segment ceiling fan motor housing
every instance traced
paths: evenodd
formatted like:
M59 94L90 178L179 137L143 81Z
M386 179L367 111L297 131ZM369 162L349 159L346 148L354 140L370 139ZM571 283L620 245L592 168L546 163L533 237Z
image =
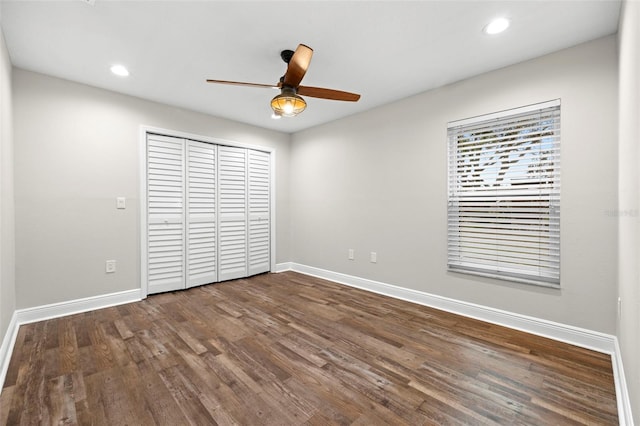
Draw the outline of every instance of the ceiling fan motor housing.
M289 64L290 61L294 53L294 51L290 50L283 50L280 55L282 59L285 63Z

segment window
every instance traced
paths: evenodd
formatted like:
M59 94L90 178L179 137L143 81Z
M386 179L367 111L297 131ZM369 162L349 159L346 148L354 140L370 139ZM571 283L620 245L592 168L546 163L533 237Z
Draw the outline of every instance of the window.
M449 158L448 195L448 270L554 287L560 286L560 100L544 103L448 123Z

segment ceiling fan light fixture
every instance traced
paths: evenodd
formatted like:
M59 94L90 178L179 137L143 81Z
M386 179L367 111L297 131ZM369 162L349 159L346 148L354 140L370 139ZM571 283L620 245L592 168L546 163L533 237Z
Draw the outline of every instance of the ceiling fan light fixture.
M304 111L307 105L304 99L296 94L293 89L283 88L281 93L273 98L271 102L271 107L274 112L274 116L294 117Z

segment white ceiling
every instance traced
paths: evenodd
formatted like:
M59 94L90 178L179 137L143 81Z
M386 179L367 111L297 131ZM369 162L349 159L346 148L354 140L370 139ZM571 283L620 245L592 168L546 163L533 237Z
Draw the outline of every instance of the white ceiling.
M13 66L263 127L291 133L353 114L421 92L617 32L620 0L508 1L252 1L134 1L76 0L57 1L1 0L0 19ZM300 42L314 48L313 60L302 84L355 92L363 95L359 103L341 102L307 98L308 109L296 118L271 119L270 99L277 94L277 90L206 84L206 78L274 84L287 68L278 55L282 49L294 49ZM490 19L500 16L509 17L512 26L502 35L488 36L481 31ZM115 63L122 63L132 72L128 78L115 77L108 69Z

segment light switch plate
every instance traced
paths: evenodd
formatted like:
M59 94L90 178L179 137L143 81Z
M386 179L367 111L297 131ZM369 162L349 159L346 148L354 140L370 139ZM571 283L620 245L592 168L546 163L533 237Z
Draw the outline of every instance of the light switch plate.
M126 198L124 197L117 197L117 209L125 209L126 207Z

